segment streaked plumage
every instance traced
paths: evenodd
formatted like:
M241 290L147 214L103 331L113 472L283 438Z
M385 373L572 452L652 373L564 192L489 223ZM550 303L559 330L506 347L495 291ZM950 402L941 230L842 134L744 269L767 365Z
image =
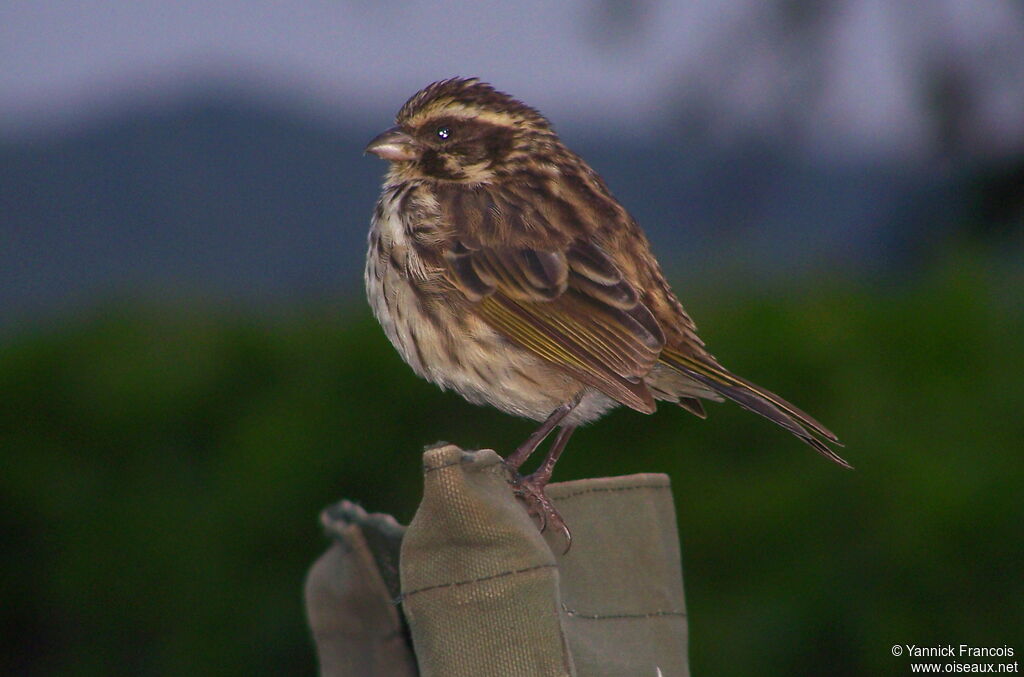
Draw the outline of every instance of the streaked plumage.
M581 159L562 144L545 118L537 111L475 79L452 79L433 83L409 99L396 116L397 125L374 139L366 149L391 162L372 221L365 280L370 303L387 336L417 374L445 388L454 389L471 402L489 404L509 413L547 423L508 459L515 470L556 425L563 428L541 470L519 484L544 519L558 519L542 492L551 468L573 429L622 404L647 414L655 411L655 400L674 402L703 418L702 399L729 399L772 420L833 461L846 465L827 445L837 438L818 422L778 396L728 372L706 351L693 323L669 287L640 227L614 198L600 177Z

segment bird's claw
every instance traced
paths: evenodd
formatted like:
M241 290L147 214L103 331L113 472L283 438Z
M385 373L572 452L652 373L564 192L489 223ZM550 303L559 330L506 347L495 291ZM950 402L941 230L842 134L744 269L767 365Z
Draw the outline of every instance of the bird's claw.
M572 544L572 535L565 522L545 492L548 478L531 475L523 476L513 470L511 483L515 494L524 504L530 516L538 522L539 532L544 533L550 526L560 531L564 538L566 545L563 554L567 554Z

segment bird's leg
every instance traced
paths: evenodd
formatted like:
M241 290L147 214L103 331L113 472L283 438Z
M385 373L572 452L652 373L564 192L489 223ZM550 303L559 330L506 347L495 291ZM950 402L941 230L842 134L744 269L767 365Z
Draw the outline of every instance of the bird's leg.
M548 484L552 475L553 469L573 432L574 432L577 426L564 426L560 430L541 465L528 477L532 482L538 485L542 488Z
M539 519L542 533L549 525L561 531L566 541L566 547L564 552L568 552L572 542L572 536L565 522L547 495L545 489L550 480L554 466L575 429L575 426L565 426L560 430L541 465L531 474L527 476L516 475L513 485L516 494L525 502L530 513Z
M510 468L513 472L517 473L522 465L550 433L572 410L578 404L580 397L576 398L556 408L542 424L539 428L532 433L520 446L505 459L505 465Z
M516 451L509 455L506 464L512 472L513 476L512 484L515 492L524 502L531 515L538 518L542 533L551 524L563 533L566 540L566 553L571 545L571 534L564 521L546 494L545 489L551 478L554 466L564 449L576 426L570 425L561 428L541 465L530 475L524 476L519 473L519 468L547 436L572 410L580 402L578 397L555 410L548 418Z

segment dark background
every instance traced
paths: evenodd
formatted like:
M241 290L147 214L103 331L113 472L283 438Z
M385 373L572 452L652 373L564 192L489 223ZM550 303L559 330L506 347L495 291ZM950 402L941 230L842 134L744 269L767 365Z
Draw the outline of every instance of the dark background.
M775 427L731 405L710 405L707 422L668 407L649 417L622 410L577 433L555 479L655 471L672 476L682 539L694 675L907 675L909 660L892 658L892 644L1004 646L1024 651L1023 457L1024 117L1020 54L1024 17L1017 3L946 2L949 16L871 14L869 2L829 3L777 2L706 18L710 46L671 66L675 80L598 83L610 57L641 60L667 5L650 1L625 14L613 3L594 3L548 19L573 39L554 47L524 19L516 30L551 60L548 76L534 78L518 52L439 55L436 28L409 22L383 29L422 50L426 73L381 62L345 65L366 46L327 41L339 64L329 95L239 73L236 61L209 58L194 72L148 60L104 90L87 78L103 72L82 41L74 58L56 48L5 52L7 106L0 110L0 554L5 675L315 674L315 658L300 606L304 571L326 545L316 517L322 507L343 496L408 522L420 496L419 451L437 439L508 452L534 425L467 404L414 377L371 318L360 289L365 235L384 165L360 151L414 89L442 76L478 74L547 111L567 142L594 165L641 224L712 351L730 368L800 404L840 435L856 472L832 467ZM122 26L97 10L53 24L14 12L4 24L34 34L32 45L60 45L69 30L115 41ZM872 67L839 48L851 37L874 41L867 53L890 55L898 89L857 89ZM596 111L589 98L619 94L657 89L655 112ZM273 64L307 47L269 30L247 35ZM363 5L343 2L332 27L381 38ZM234 3L224 2L217 23L197 10L176 20L215 24L231 54ZM444 35L492 25L450 1ZM290 32L315 36L296 3ZM127 50L109 62L120 68L137 57ZM343 68L371 73L378 91ZM394 14L414 12L422 3L396 3ZM760 89L733 86L756 73ZM80 78L95 99L68 88ZM576 72L588 87L563 85ZM861 97L830 99L842 87Z

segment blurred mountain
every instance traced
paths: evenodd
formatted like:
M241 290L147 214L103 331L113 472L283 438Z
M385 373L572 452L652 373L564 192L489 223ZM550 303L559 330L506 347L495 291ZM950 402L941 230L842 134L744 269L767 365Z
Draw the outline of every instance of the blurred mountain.
M249 100L205 95L165 109L139 109L90 128L51 138L0 142L0 324L48 316L111 297L162 296L268 307L304 299L345 295L359 290L366 229L384 164L361 153L365 143L377 130L360 121L345 127ZM724 149L680 128L642 141L589 137L573 129L564 140L594 165L648 233L665 268L681 276L714 274L787 275L800 268L863 270L899 266L918 258L954 228L962 212L952 173L907 166L816 161L775 146L749 144Z
M367 162L357 171L361 147L353 131L328 129L300 118L229 101L193 102L168 111L140 112L70 136L0 146L0 193L4 206L4 245L0 250L0 310L46 310L100 294L154 292L219 294L259 300L320 292L355 283L355 265L362 252L362 233L345 229L367 219L381 168Z

